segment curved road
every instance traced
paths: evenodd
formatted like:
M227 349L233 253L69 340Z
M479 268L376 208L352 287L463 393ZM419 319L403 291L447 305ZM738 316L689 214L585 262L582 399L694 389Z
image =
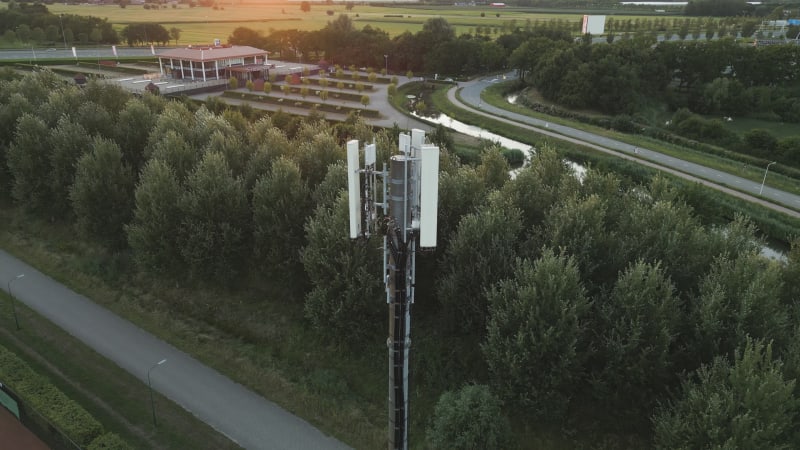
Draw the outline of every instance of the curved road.
M482 102L480 95L482 91L492 84L515 76L513 72L508 74L484 78L459 84L462 101L457 98L455 87L448 91L448 99L456 105L477 114L527 129L551 137L590 147L608 153L634 160L648 166L663 170L690 180L699 182L727 193L768 207L781 212L800 218L800 196L767 186L763 187L763 193L759 196L761 184L721 171L700 165L644 148L639 148L623 142L573 128L516 113ZM779 205L787 205L794 209L787 208Z
M148 369L163 359L168 361L151 372L152 387L246 449L348 449L346 445L324 434L303 420L196 360L188 355L64 286L0 249L0 278L2 289L7 290L7 282L24 273L24 278L16 279L11 287L14 297L146 383Z

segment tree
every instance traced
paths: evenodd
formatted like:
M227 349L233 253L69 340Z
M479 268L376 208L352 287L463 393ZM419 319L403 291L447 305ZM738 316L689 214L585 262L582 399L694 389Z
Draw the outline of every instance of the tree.
M658 265L636 262L622 272L607 299L596 303L596 316L599 323L599 352L595 353L599 370L592 376L595 395L601 402L616 406L616 410L629 412L632 417L649 414L658 399L672 383L674 376L672 368L674 353L677 349L676 342L683 321L679 302L674 287Z
M268 82L265 82L263 86L263 92L267 94L270 94L272 89L272 83Z
M182 30L176 27L170 27L169 32L170 38L174 40L176 46L178 43L179 38L180 40L181 32Z
M25 113L19 118L14 139L7 151L6 155L9 171L13 179L11 195L25 210L45 212L51 203L52 195L47 178L41 175L51 172L47 141L49 130L46 124L40 119L32 114Z
M365 336L376 332L381 321L382 305L374 300L381 296L382 286L379 266L380 257L380 239L376 234L365 241L353 241L349 239L349 225L346 193L342 192L332 204L321 204L307 223L305 228L308 245L303 249L302 262L313 288L306 296L304 310L313 327L323 333L330 342L356 343Z
M229 88L233 90L238 89L239 85L239 80L235 77L231 76L233 77L230 77L229 82L228 81Z
M793 394L795 381L786 379L781 372L781 362L772 356L772 344L748 338L734 354L732 365L725 356L716 357L711 364L702 366L691 379L685 382L680 396L666 407L659 410L653 419L655 431L655 447L660 449L685 448L796 448L798 442L797 419L800 408L798 400Z
M114 127L116 142L119 143L127 164L137 173L143 166L146 158L145 153L150 132L153 128L157 120L157 116L142 100L136 99L132 99L126 104L124 108L119 114L119 118Z
M183 137L176 132L170 130L161 138L156 142L152 142L151 159L158 159L163 161L171 168L178 180L183 181L186 177L194 168L200 156L198 151Z
M542 244L560 249L565 254L573 256L587 286L592 294L614 281L618 272L624 265L624 260L620 255L620 237L615 230L616 226L605 200L595 194L585 198L575 197L566 199L549 211L543 225L543 236Z
M57 125L47 137L47 141L51 149L49 156L51 171L49 179L53 200L48 208L53 216L66 216L72 212L69 200L70 189L74 182L76 166L79 159L91 146L91 137L81 125L73 122L65 115L60 118Z
M186 263L186 270L194 280L212 280L216 284L230 284L242 273L249 256L248 240L250 219L250 212L247 202L247 196L241 179L234 177L223 155L219 153L211 152L205 154L195 169L186 179L185 190L180 197L179 206L184 218L180 243L181 253Z
M495 450L508 449L512 444L510 423L502 411L502 403L486 385L468 385L455 392L447 391L441 395L436 405L431 425L427 432L427 443L432 448L447 450L469 450L476 449Z
M446 313L447 321L442 324L463 335L483 336L486 329L488 305L486 290L496 282L509 276L513 269L513 262L516 255L516 243L521 229L520 214L518 210L507 207L496 195L489 206L477 212L466 215L460 221L456 232L451 238L442 262L442 274L438 282L438 298Z
M135 193L135 208L131 223L126 226L127 239L138 267L151 274L160 275L167 273L177 274L183 266L178 239L180 232L182 216L178 206L182 191L174 171L167 162L160 159L151 159L143 169Z
M268 175L258 180L253 189L252 207L253 211L253 246L256 257L265 269L290 278L302 270L300 252L305 243L305 234L302 225L311 212L310 191L301 177L300 171L296 163L282 156L274 162Z
M122 152L116 142L96 136L92 141L91 149L79 159L76 168L75 179L70 192L70 198L77 221L78 228L85 236L98 239L108 245L117 248L124 247L126 240L123 227L132 217L134 198L135 179L131 168L124 163Z
M295 142L300 144L292 148L289 155L300 167L301 173L308 186L317 186L325 177L329 165L344 160L344 150L338 143L336 138L323 121L311 123L304 123L298 132Z
M370 102L370 98L369 96L365 94L366 95L362 95L360 99L360 103L366 108L368 106Z
M483 150L481 154L481 162L477 170L485 185L489 189L500 189L510 177L509 174L509 166L507 160L502 156L500 145L492 145Z
M581 364L579 347L582 343L588 303L574 259L556 255L552 250L546 250L540 258L533 262L529 260L517 260L513 275L510 279L498 282L489 293L490 317L487 327L486 338L481 347L488 365L493 386L507 401L516 403L540 417L559 418L564 414L575 391L574 384L579 378Z
M311 8L310 2L306 1L302 1L300 7L301 11L306 13L310 12Z
M788 341L788 311L781 301L781 272L777 266L767 263L757 253L753 252L734 257L723 255L717 258L710 270L701 281L698 294L690 304L690 323L692 323L693 345L689 352L695 361L706 362L717 356L731 356L734 350L743 346L748 337L775 341L782 346Z

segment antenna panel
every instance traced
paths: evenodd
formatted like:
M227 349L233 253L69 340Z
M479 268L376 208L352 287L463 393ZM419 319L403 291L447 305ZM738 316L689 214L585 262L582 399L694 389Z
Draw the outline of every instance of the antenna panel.
M399 151L401 154L409 154L410 150L411 136L406 133L399 133L398 145Z
M419 157L419 153L421 148L424 143L425 137L425 131L418 129L412 129L411 134L411 138L412 156Z
M348 182L349 215L350 223L350 239L356 239L361 233L361 203L360 186L359 163L359 144L358 140L352 140L347 142L347 160Z
M365 154L364 159L365 167L374 166L376 162L376 144L370 144L365 146Z
M425 145L421 149L420 190L420 247L435 247L437 238L438 198L439 147L431 145Z

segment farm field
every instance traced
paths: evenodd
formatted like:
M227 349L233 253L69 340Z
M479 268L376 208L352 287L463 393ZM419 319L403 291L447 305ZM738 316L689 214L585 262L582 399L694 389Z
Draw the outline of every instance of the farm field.
M260 5L224 5L216 10L206 7L191 8L185 5L172 9L146 10L141 6L128 5L125 9L115 5L70 5L58 4L48 5L48 9L55 14L72 14L106 18L118 31L128 24L145 22L158 23L168 29L174 27L181 29L181 38L178 44L207 43L216 37L225 41L236 27L246 27L268 34L273 30L296 29L302 31L312 31L321 29L339 14L349 14L358 28L368 25L382 29L394 37L407 31L418 32L429 18L444 17L455 29L457 35L473 31L477 27L502 27L514 20L515 26L526 26L529 20L533 26L555 20L573 21L577 33L583 12L577 9L575 13L555 13L516 9L500 9L484 6L453 8L430 8L366 6L356 5L351 11L347 11L345 5L328 5L312 4L310 13L302 13L299 3L272 3ZM639 16L624 16L635 20ZM328 10L335 12L332 16L327 14ZM673 16L658 16L662 18Z

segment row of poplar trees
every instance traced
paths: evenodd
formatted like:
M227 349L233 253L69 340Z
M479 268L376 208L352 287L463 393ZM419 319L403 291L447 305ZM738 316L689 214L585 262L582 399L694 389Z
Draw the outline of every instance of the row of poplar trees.
M420 313L413 362L415 383L442 394L428 429L429 444L437 448L507 448L516 442L512 432L542 421L575 430L601 423L613 434L634 435L657 447L800 448L800 390L795 382L800 369L799 248L795 246L786 263L762 259L754 227L743 216L722 227L705 227L676 190L660 177L643 186L591 168L579 179L553 148L540 148L530 164L513 178L497 147L487 146L477 166L463 165L445 147L441 163L438 250L420 256L418 275ZM84 238L132 256L137 270L157 277L203 285L243 285L264 276L302 287L306 323L346 345L383 338L384 313L379 235L365 241L348 240L343 141L376 142L383 162L396 150L396 132L376 132L356 120L335 128L320 120L287 120L285 115L247 117L232 108L217 114L204 107L154 96L134 97L111 85L92 83L79 90L45 71L18 78L6 74L0 89L0 150L2 192L30 215L74 225Z

